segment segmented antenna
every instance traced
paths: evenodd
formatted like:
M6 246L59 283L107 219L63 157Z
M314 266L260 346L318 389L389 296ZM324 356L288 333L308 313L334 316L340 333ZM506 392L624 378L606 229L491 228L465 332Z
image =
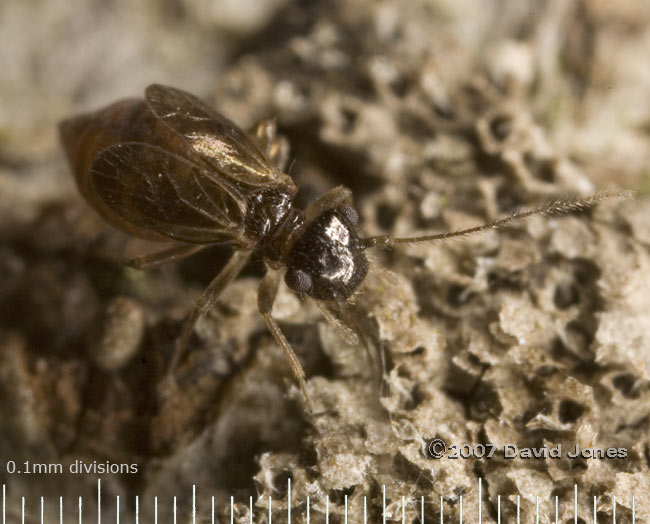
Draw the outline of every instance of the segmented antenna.
M533 209L525 209L517 211L506 217L481 224L471 228L430 235L403 238L388 236L378 236L361 239L364 248L375 247L387 247L402 244L408 244L435 241L472 234L491 229L500 228L511 222L521 220L536 215L554 216L590 207L601 201L612 198L632 198L635 194L630 190L609 189L587 197L556 200L541 207Z

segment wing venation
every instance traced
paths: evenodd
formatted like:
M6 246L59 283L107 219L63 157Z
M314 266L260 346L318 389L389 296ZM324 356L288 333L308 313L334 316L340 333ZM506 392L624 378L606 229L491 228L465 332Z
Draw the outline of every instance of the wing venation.
M184 91L171 87L154 84L145 89L145 100L154 115L184 138L193 150L205 162L220 173L233 180L250 186L291 184L290 179L275 168L267 157L260 149L239 127L196 97Z
M238 200L206 170L187 160L153 145L137 142L126 142L109 147L98 154L90 166L90 175L98 195L111 212L136 228L142 228L181 241L197 243L209 243L241 239L244 208Z

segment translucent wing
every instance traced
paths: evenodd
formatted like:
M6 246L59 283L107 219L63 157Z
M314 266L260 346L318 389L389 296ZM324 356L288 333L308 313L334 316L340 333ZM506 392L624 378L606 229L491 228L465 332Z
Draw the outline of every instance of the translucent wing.
M140 142L124 142L104 149L95 158L90 167L90 177L98 195L105 206L104 213L111 222L133 234L142 229L181 241L196 243L212 243L228 240L242 243L242 210L233 196L230 188L223 185L206 170L191 162L158 147Z
M361 372L371 371L375 379L380 379L384 371L383 356L383 345L376 332L374 321L365 303L361 303L356 300L358 294L346 300L336 301L316 301L316 302L324 317L346 343L351 346L356 346L360 345L364 348L366 353L365 358L359 356L356 352L350 355L342 355L346 360L345 366L358 367Z
M222 174L238 182L253 186L270 185L293 184L290 178L273 167L270 161L257 145L235 124L196 97L179 89L153 84L145 89L145 100L154 115L184 138L195 152L208 164Z

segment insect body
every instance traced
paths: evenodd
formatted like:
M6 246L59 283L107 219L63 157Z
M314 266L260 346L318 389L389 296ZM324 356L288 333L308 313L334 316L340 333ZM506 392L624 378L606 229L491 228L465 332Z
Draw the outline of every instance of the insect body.
M307 401L304 373L299 361L271 314L282 272L286 283L295 293L322 301L342 301L350 297L362 283L369 269L365 251L369 247L429 241L472 233L536 213L561 212L591 204L602 198L603 194L584 200L560 202L462 231L408 238L380 237L360 238L356 231L358 216L353 207L350 191L342 187L334 188L302 211L293 205L296 187L290 177L280 171L287 150L276 136L273 121L263 120L247 134L229 120L189 93L174 88L153 84L146 89L144 99L129 99L117 102L96 112L64 121L60 128L62 141L79 189L87 201L111 224L134 236L152 240L175 240L179 245L158 253L136 259L131 264L139 268L150 267L187 256L210 244L229 241L235 248L234 255L201 296L184 324L172 369L197 320L213 306L222 290L236 277L254 250L262 252L268 270L258 289L258 308L276 341L283 349Z
M355 230L357 216L351 206L350 191L337 187L303 212L292 205L296 187L290 177L279 170L272 161L283 154L271 121L261 121L249 136L230 121L190 94L170 87L151 85L146 89L144 100L131 99L118 102L94 113L66 120L61 125L61 137L80 192L91 205L111 224L134 236L152 240L175 240L182 243L172 249L133 261L135 267L148 267L186 256L207 245L219 242L231 242L236 248L235 255L202 295L186 323L178 345L184 346L197 319L213 305L219 294L243 267L254 249L260 249L270 269L259 290L259 309L274 336L289 358L295 374L304 392L304 374L297 358L270 313L279 282L277 267L286 266L285 279L291 290L321 300L341 300L351 295L364 278L368 267L363 246Z

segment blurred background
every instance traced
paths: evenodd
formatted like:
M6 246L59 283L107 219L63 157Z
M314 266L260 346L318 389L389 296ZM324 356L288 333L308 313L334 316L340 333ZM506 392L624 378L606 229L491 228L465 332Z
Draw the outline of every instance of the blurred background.
M544 385L529 390L530 398L547 398L545 406L498 411L493 419L526 433L518 424L540 415L559 417L556 425L534 438L598 439L618 435L634 448L629 463L555 471L541 467L529 477L550 501L556 487L581 482L596 495L632 485L648 472L647 412L648 318L646 281L650 232L650 62L650 3L633 0L495 0L479 2L464 0L140 0L3 0L0 4L0 446L2 462L138 464L138 474L105 476L106 497L122 494L123 508L133 511L133 495L189 496L192 483L201 484L203 505L215 494L223 516L232 493L244 498L239 517L246 518L247 496L285 498L287 477L313 496L378 497L380 481L401 478L393 487L433 496L451 492L452 515L460 493L472 493L473 480L490 472L473 470L470 463L438 471L404 452L396 463L397 443L348 458L359 470L347 480L325 466L333 448L325 445L323 426L351 440L354 424L322 419L315 430L299 408L299 396L285 397L291 383L287 366L255 314L255 282L263 271L260 261L250 264L212 319L198 328L197 354L184 379L185 398L170 399L160 382L184 313L229 256L228 248L218 247L178 265L145 273L124 269L123 262L156 246L123 235L102 222L77 193L59 142L56 125L64 118L128 97L141 97L147 84L163 83L195 93L244 128L272 115L291 144L291 174L300 187L300 205L340 183L353 189L367 234L448 228L493 218L514 208L572 195L586 195L612 185L635 190L638 198L619 213L608 208L595 218L610 225L619 237L586 233L576 224L550 242L532 229L533 241L556 249L560 285L554 285L557 309L573 311L571 319L551 315L546 328L558 336L534 338L536 347L557 349L557 339L565 345L553 368L577 381L554 405L558 385L531 371ZM380 254L381 261L421 288L388 314L444 324L443 330L462 332L458 315L449 312L489 288L477 286L478 256L504 264L503 271L526 274L509 289L523 290L536 279L523 268L541 258L519 250L505 252L496 239L448 256ZM315 308L283 291L276 311L310 372L332 381L340 368ZM456 404L457 422L441 418L407 442L418 442L442 428L477 423L466 439L485 438L487 414L478 404L482 382L470 358L462 365L441 346L434 350L459 368L431 387ZM13 475L0 463L14 513L24 495L33 522L38 512L37 495L45 494L54 513L59 494L65 496L67 513L75 511L77 495L87 496L91 515L97 475ZM499 488L513 496L523 491L524 478L500 470L492 479L491 504ZM361 439L393 439L374 422L359 423ZM513 377L488 383L496 398L518 381ZM470 376L479 382L472 392L450 383ZM503 353L477 357L496 366ZM440 306L433 297L440 292L451 305ZM387 408L395 420L401 408L398 403ZM638 289L633 298L620 299L630 287ZM595 252L611 254L611 260L595 260ZM458 345L472 354L470 337ZM387 339L378 319L378 341ZM453 271L434 265L452 261ZM374 407L368 421L381 420ZM600 509L609 516L611 500Z

